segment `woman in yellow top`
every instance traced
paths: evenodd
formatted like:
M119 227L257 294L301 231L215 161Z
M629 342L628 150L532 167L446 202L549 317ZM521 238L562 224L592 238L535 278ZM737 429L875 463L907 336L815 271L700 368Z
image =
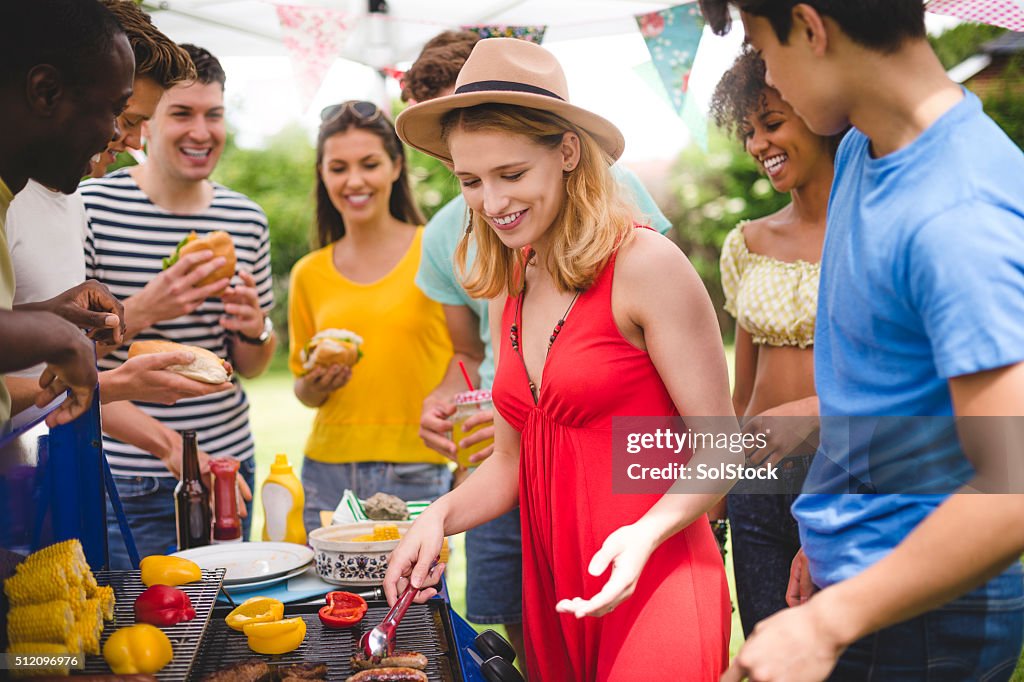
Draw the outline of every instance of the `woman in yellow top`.
M290 368L295 376L294 392L302 403L318 410L307 444L302 474L306 500L305 519L308 530L320 527L319 510L335 509L346 487L364 498L381 491L406 499L434 499L450 489L449 461L423 444L417 433L423 398L441 381L452 351L441 306L424 296L413 282L420 261L423 218L415 205L406 172L403 148L390 121L370 102L350 101L324 109L317 145L317 237L320 248L302 258L292 269L289 299ZM304 367L303 349L315 334L326 329L347 329L362 338L362 356L354 367L339 365Z
M776 91L765 82L765 64L756 52L747 47L718 85L712 100L712 114L719 126L736 135L767 176L777 192L789 192L792 202L776 213L738 225L726 238L721 255L721 275L727 311L736 318L734 409L749 431L770 434L767 448L748 453L750 463L779 465L782 484L776 494L742 494L743 485L735 487L727 499L737 596L744 633L748 637L756 623L786 606L791 566L800 546L798 529L789 509L801 486L815 448L818 405L814 382L813 345L821 251L825 233L827 204L833 177L834 156L840 137L828 138L815 135Z

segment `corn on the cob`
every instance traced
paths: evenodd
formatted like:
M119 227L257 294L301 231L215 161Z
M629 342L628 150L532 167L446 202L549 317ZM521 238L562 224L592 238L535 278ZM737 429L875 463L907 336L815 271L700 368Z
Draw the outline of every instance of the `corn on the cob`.
M100 634L102 630L102 623L98 626L94 623L82 621L75 624L74 629L76 633L81 639L83 653L87 655L100 655Z
M372 534L365 534L353 537L348 541L353 542L377 542L401 539L397 526L389 524L382 524L375 526Z
M55 565L60 566L64 571L66 581L70 585L80 584L86 581L86 575L93 579L80 542L76 538L48 546L28 556L17 568L17 572L34 571L40 568L46 569Z
M43 642L23 642L9 645L8 653L29 656L48 656L52 657L69 656L74 653L65 645ZM18 668L11 671L11 677L26 677L48 675L60 675L65 676L69 674L69 666L57 666L50 668Z
M89 599L76 605L72 605L76 627L80 632L82 628L90 628L98 633L102 631L103 625L102 610L99 597L91 599Z
M24 642L48 642L66 645L73 649L74 637L73 633L74 619L73 611L67 601L52 601L39 604L20 606L11 609L8 615L8 640L13 643Z
M57 565L50 565L46 567L38 566L31 570L23 570L19 564L19 570L4 582L4 590L12 606L17 606L50 601L60 599L66 599L71 588L68 582L64 569Z
M397 526L389 524L375 526L373 534L375 541L397 540L401 539Z
M98 597L83 601L81 607L72 609L75 613L75 631L82 636L83 644L86 653L90 653L88 644L94 639L97 648L99 644L99 635L103 630L103 616Z
M102 586L98 588L98 594L100 602L102 616L103 620L109 621L114 619L114 609L116 600L114 591L111 586Z

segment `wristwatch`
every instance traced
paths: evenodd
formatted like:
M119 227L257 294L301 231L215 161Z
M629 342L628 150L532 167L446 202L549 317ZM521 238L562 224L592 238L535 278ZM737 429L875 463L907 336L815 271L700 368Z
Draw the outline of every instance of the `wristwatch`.
M274 332L274 325L269 315L264 315L264 326L262 332L256 337L251 337L246 335L239 331L235 331L239 340L245 343L253 345L266 345L271 339Z

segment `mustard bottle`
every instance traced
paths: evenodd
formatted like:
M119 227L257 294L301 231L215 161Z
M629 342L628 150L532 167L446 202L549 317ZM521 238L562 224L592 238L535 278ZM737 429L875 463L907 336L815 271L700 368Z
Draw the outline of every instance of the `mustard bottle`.
M303 520L304 490L285 454L277 454L269 475L262 484L261 497L264 509L265 524L262 534L262 540L306 544L307 536Z

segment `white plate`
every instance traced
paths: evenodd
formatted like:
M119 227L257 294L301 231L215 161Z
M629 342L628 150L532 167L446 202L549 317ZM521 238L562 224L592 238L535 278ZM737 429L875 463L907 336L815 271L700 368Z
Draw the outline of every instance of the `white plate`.
M218 544L181 551L173 555L191 560L203 569L226 568L225 584L267 579L289 573L307 565L313 560L314 551L307 546L290 543L270 542L248 542L244 543Z
M248 592L252 590L261 589L279 584L301 576L310 570L310 566L307 565L290 572L263 580L254 580L247 582L241 582L230 584L225 583L223 587L232 594Z

